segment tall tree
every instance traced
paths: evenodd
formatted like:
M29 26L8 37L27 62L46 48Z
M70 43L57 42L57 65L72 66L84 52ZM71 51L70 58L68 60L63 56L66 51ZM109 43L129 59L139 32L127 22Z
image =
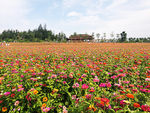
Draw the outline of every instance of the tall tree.
M101 33L97 33L96 36L98 40L99 43L100 34Z
M127 39L127 34L124 30L121 34L121 42L125 42Z

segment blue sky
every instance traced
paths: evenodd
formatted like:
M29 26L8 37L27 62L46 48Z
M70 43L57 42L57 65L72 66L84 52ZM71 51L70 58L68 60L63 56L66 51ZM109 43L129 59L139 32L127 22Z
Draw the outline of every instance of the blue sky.
M149 33L150 25L150 0L0 0L0 32L6 29L14 29L25 30L37 28L39 24L47 24L47 28L50 29L56 33L60 32L64 32L68 36L74 32L81 33L86 33L91 34L92 32L101 34L106 33L108 38L110 38L110 34L112 33L116 34L125 31L127 32L129 37L141 37L150 36L150 31Z

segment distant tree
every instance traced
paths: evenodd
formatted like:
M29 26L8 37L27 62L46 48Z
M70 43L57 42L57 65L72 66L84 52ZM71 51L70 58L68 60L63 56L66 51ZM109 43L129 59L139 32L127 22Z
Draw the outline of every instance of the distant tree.
M127 34L124 30L120 35L121 35L121 40L119 41L124 42L127 40Z
M100 34L101 33L97 33L96 36L98 40L99 43Z
M120 34L116 34L117 40L120 36Z
M114 37L114 33L113 32L109 35L113 38Z
M91 36L94 37L95 34L94 33L93 31Z
M77 34L75 31L73 35L76 36Z

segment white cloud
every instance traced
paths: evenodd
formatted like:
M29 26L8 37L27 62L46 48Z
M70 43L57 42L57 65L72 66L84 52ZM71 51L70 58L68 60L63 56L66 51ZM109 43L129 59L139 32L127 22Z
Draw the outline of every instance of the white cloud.
M120 1L116 0L113 0L112 4L105 8L108 10L112 10L114 8L122 6L122 4L126 3L127 2L129 1L127 0L118 0Z
M66 15L70 17L75 16L81 16L81 14L77 12L74 11L69 13Z
M144 36L150 36L150 31L149 33L150 25L149 21L150 19L150 0L95 0L62 0L62 4L58 4L51 5L48 9L49 10L42 13L44 13L54 17L53 19L57 19L51 21L52 18L41 17L38 13L38 11L34 13L37 14L37 18L34 18L34 14L31 14L32 10L34 7L36 11L36 9L30 0L0 0L0 32L4 30L5 29L15 29L24 30L36 28L38 24L46 24L49 29L55 30L55 32L63 31L63 32L67 33L67 36L73 33L74 32L83 33L88 32L86 33L98 32L102 34L103 32L110 33L112 32L119 33L125 30L128 34L128 36L135 36L139 37ZM61 9L57 10L57 8L61 5ZM63 12L63 16L58 15ZM29 16L33 15L33 17L32 18ZM32 0L32 1L36 1L37 0ZM46 12L50 12L51 13L46 13ZM58 17L58 22L57 20Z
M71 31L73 31L73 30L80 33L90 32L97 32L102 33L104 32L111 33L112 31L116 33L119 33L125 30L126 31L127 31L129 37L135 37L150 36L150 32L148 31L150 28L150 22L149 24L150 16L150 8L145 4L150 4L150 1L148 0L141 0L143 1L137 0L130 1L128 0L123 0L117 1L119 0L113 0L111 4L109 5L108 3L104 8L103 6L107 0L99 0L99 1L96 5L94 1L92 4L91 0L87 0L86 5L87 7L85 12L81 12L84 14L77 19L71 19L71 18L66 20L64 26L69 29L67 29L66 32L70 29L72 29ZM94 6L95 4L95 7L91 7Z
M1 22L0 30L5 29L19 27L21 24L21 26L28 21L26 21L26 15L28 14L29 10L29 8L27 8L27 4L28 5L26 1L27 0L12 0L14 1L6 0L1 0L0 7L0 24Z
M64 7L67 8L73 7L75 5L81 2L81 0L63 0L62 2Z
M0 2L0 32L4 31L2 30L12 29L25 30L37 28L37 27L40 23L42 24L46 24L47 22L47 20L41 17L41 18L32 19L28 16L31 15L32 8L33 8L30 0L11 0L13 1L7 0L0 0L1 4Z

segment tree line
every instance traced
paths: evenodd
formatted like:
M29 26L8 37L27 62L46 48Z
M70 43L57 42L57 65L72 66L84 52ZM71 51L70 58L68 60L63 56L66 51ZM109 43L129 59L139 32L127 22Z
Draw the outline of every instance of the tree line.
M66 33L61 32L56 34L50 30L47 30L46 25L43 26L40 24L37 29L25 31L11 30L4 30L0 35L0 42L4 41L9 42L42 42L44 41L49 42L53 41L54 42L67 42L67 38L68 39L65 34ZM127 38L127 34L124 30L122 33L118 34L117 33L115 38L115 34L111 33L110 35L111 39L106 39L106 33L102 33L104 34L102 35L99 33L96 34L94 33L93 32L91 36L95 37L98 40L95 42L127 42L131 43L140 42L150 42L150 37L132 38L134 37ZM76 32L72 35L76 35L77 34Z
M37 42L50 41L61 42L65 42L67 38L65 34L62 32L61 32L57 34L53 33L51 30L47 30L46 25L43 26L40 24L37 29L25 31L11 30L4 30L0 35L0 41L3 42L1 41L12 42Z
M95 34L96 38L97 38L97 42L120 42L118 43L123 42L129 43L144 42L150 42L150 37L142 37L138 38L134 37L127 38L127 34L124 30L122 33L118 34L116 34L116 37L114 33L111 33L110 35L111 39L107 39L105 38L110 36L106 36L106 33L104 33L103 32L102 37L100 33ZM94 33L91 34L94 36Z

